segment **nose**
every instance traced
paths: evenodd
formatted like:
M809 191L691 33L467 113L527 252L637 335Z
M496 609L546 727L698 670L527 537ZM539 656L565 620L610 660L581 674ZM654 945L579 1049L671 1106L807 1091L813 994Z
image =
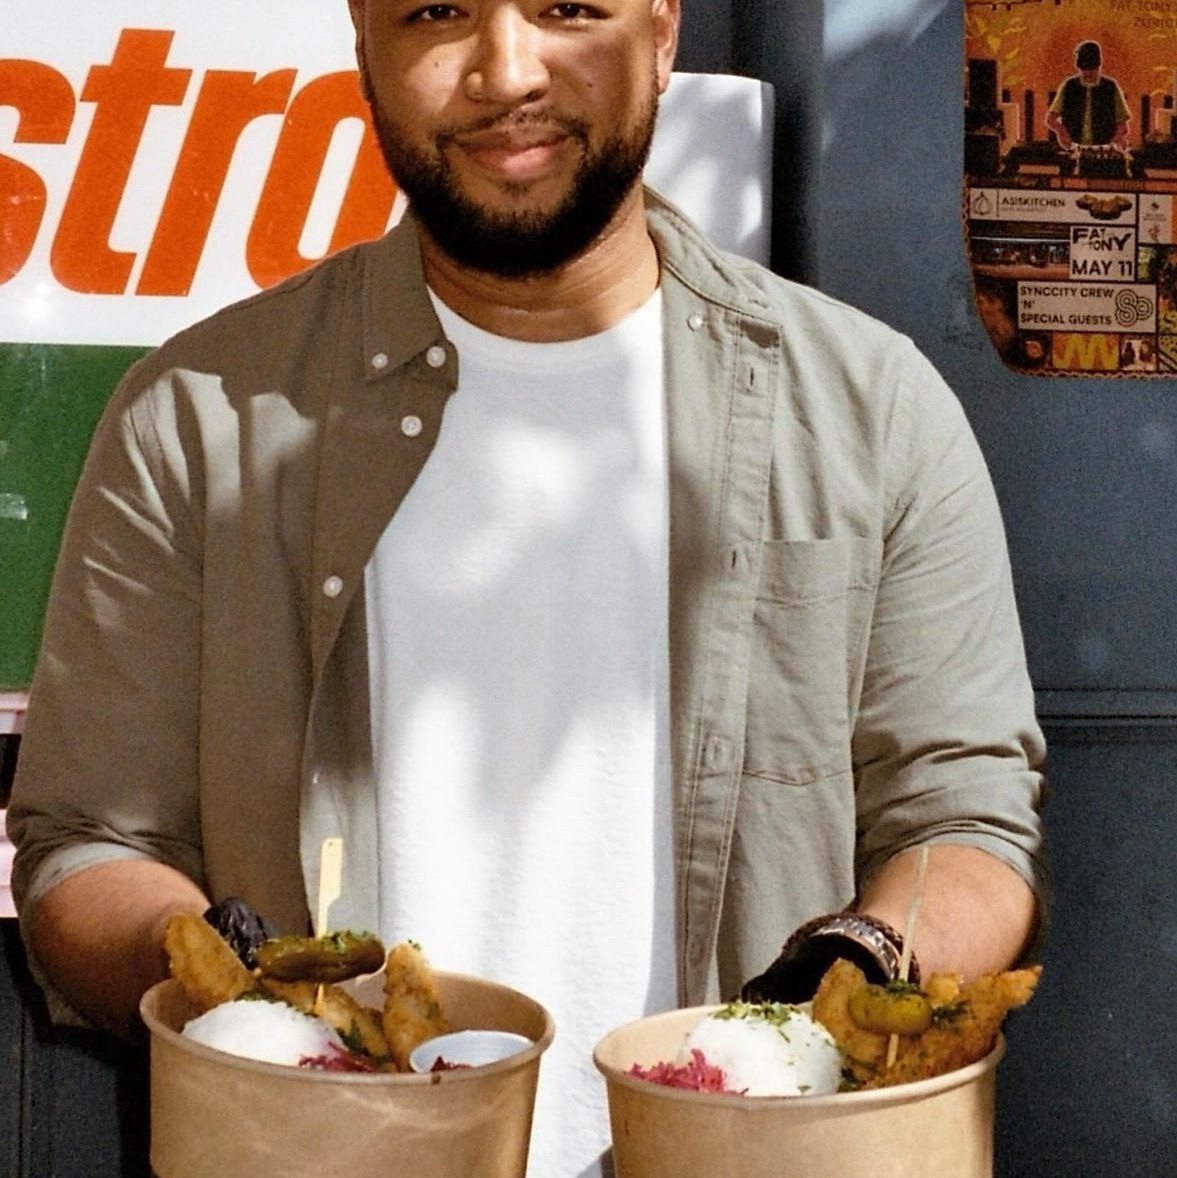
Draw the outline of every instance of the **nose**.
M543 32L513 5L497 6L487 16L475 33L476 41L465 79L466 92L473 100L510 105L536 99L546 91L550 79L543 55Z

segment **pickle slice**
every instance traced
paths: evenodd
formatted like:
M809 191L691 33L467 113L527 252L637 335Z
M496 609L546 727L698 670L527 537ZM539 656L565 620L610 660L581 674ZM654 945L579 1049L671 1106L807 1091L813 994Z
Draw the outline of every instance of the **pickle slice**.
M316 937L282 936L264 941L255 951L256 964L262 975L281 981L306 981L332 983L379 970L384 963L384 949L381 941L370 934L347 930Z
M932 1006L926 994L913 985L899 982L882 986L868 983L850 995L847 1012L857 1026L869 1032L884 1035L914 1036L920 1034L930 1026L932 1021Z

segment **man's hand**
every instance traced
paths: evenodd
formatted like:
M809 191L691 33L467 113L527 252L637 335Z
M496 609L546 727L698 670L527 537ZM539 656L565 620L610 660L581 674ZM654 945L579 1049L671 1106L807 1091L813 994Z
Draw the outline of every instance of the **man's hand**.
M899 978L903 961L901 937L893 928L861 914L847 911L818 917L797 929L782 948L780 955L764 973L744 983L740 997L747 1001L801 1003L813 998L826 972L839 959L844 959L860 969L870 983L883 984ZM908 978L915 983L919 980L919 963L913 958L908 964Z
M940 844L928 847L928 863L912 940L911 981L938 972L956 973L968 978L1009 968L1020 958L1034 931L1038 905L1031 889L1013 869L987 853L964 845ZM824 973L837 957L846 958L863 970L869 980L882 983L900 976L902 941L916 877L918 856L911 851L894 857L866 883L854 912L831 914L813 921L794 932L768 970L744 984L741 996L750 1001L802 1002L812 997Z
M31 948L43 970L66 1001L95 1027L128 1038L137 1038L141 1030L137 1006L142 995L152 985L169 975L162 939L168 918L181 909L202 913L210 905L201 891L186 876L163 864L144 860L113 860L79 870L51 888L33 908L25 925Z

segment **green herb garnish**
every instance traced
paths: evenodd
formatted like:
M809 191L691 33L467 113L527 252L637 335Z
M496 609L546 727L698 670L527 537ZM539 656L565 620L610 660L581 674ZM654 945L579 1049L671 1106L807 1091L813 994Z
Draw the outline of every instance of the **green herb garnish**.
M778 1028L782 1027L794 1016L804 1013L799 1006L790 1004L766 1002L760 1003L751 1003L743 1001L737 1001L728 1004L715 1012L712 1017L722 1020L743 1019L757 1019L765 1021Z
M954 1003L933 1007L932 1012L933 1024L939 1027L949 1026L968 1011L968 1003L965 999Z
M923 995L924 991L916 984L906 979L897 978L886 982L884 988L889 994L896 995L901 995L916 994Z

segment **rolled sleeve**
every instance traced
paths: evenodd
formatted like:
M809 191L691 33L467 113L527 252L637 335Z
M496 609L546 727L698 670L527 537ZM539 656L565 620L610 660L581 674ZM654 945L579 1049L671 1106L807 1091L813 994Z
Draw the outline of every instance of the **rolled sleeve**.
M958 402L928 363L912 354L899 376L891 447L896 475L887 500L892 503L853 746L857 786L859 878L867 877L889 857L919 842L960 842L983 849L1012 866L1045 900L1046 876L1041 854L1044 741L1035 717L1000 512L985 463Z
M165 380L138 396L128 390L134 371L100 423L70 510L53 582L7 822L14 845L13 892L19 910L73 870L110 857L150 858L165 862L201 882L201 859L197 794L200 594L198 549L190 504L193 478L176 447L161 444L155 418L176 412Z

